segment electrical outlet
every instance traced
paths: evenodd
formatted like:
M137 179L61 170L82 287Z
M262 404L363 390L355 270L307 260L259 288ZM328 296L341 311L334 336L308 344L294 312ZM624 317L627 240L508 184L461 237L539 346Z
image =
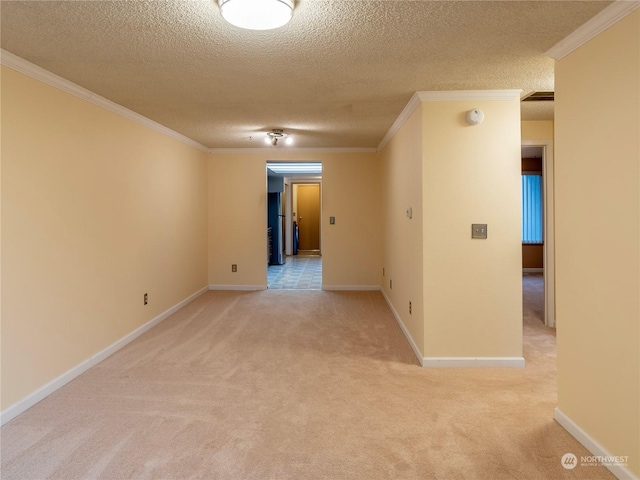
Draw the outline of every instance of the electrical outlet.
M475 239L487 239L487 224L472 224L472 238Z
M411 316L412 312L412 303L413 302L409 301L409 313Z
M148 293L144 293L144 305L147 305L148 303Z
M232 272L235 273L237 272L237 264L232 264L231 269Z

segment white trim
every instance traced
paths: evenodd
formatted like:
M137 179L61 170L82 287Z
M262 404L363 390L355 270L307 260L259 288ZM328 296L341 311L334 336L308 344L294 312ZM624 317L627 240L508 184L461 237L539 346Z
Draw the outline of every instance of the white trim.
M400 129L421 103L420 99L417 93L414 94L381 141L380 142L376 150L381 151L384 147L391 139Z
M231 285L213 284L208 285L208 290L225 291L253 291L266 290L268 285Z
M544 268L522 268L522 272L525 273L542 273L544 272Z
M153 130L204 152L209 152L208 148L197 142L154 121L94 93L80 86L23 59L3 49L0 49L0 63L8 67L60 90L75 96Z
M393 315L405 336L418 360L420 366L424 366L423 363L423 356L414 340L395 309L383 288L379 288L390 309Z
M207 291L208 287L204 287L146 323L136 329L101 351L92 356L17 402L0 413L0 425L3 425L30 408L54 392L125 346L141 335L155 326L165 319L185 306Z
M374 148L356 147L351 148L347 147L328 147L324 148L302 147L297 148L295 147L257 147L255 148L212 148L208 149L208 153L215 154L250 154L265 153L272 154L272 156L280 159L283 154L292 153L320 154L327 153L374 153L378 151Z
M429 368L438 367L456 367L460 368L469 367L477 367L490 368L499 367L524 368L526 360L522 357L423 357L417 345L392 304L385 291L381 288L380 290L397 322L412 348L421 366Z
M330 291L380 291L382 287L374 285L323 285L321 290Z
M450 367L463 368L472 367L493 368L498 367L525 368L525 359L522 357L424 357L422 363L423 367Z
M627 0L617 0L604 9L562 40L548 50L545 54L556 60L560 60L592 39L640 7L640 0L635 0L631 1Z
M506 90L477 90L455 91L421 91L416 93L421 102L449 101L496 101L520 99L522 90L516 89L510 89Z
M548 327L555 328L556 324L555 305L555 193L554 146L553 140L549 140L539 144L543 146L543 169L544 209L544 238L543 257L544 275L545 323Z
M587 433L575 422L556 406L554 413L554 419L566 430L581 444L592 454L598 456L610 457L614 455L610 453ZM639 480L628 468L621 466L606 466L608 470L620 480Z

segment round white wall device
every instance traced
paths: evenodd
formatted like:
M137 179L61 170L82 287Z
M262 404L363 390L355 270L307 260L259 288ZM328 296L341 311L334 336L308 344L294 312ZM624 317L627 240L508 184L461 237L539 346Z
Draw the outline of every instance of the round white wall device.
M484 113L479 109L475 108L469 111L468 110L466 117L466 121L471 125L477 125L479 124L483 121L484 117Z

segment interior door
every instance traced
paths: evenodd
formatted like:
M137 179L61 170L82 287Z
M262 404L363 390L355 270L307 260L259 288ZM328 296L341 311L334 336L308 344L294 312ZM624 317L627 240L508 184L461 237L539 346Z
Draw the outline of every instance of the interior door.
M320 184L299 184L297 192L297 218L299 233L299 237L298 250L320 250Z

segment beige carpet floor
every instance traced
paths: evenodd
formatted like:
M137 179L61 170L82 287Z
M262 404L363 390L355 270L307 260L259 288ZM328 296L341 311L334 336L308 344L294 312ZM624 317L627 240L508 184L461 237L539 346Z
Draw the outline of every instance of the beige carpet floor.
M438 479L559 479L614 478L604 467L585 467L565 471L559 462L563 453L588 454L552 417L556 403L555 334L536 318L535 294L525 297L525 369L421 369L379 292L267 291L261 292L209 292L74 381L1 428L1 475L3 479Z

